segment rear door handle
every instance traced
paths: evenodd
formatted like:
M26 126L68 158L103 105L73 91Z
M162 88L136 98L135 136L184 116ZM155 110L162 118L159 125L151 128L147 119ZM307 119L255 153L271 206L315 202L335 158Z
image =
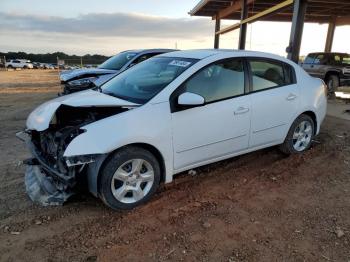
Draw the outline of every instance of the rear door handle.
M287 98L286 99L286 100L291 101L297 98L297 96L296 95L291 93L292 94L289 94Z
M236 111L234 111L235 116L236 115L243 114L249 112L249 108L243 107L238 107Z

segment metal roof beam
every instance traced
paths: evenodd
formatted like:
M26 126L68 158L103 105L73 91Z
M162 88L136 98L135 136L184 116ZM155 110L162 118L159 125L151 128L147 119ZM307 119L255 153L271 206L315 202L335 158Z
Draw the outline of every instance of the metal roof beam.
M237 1L236 1L230 6L220 11L219 11L217 15L213 16L213 18L214 20L217 16L219 19L223 19L228 16L234 12L236 12L240 10L241 8L241 1L239 0ZM248 5L254 2L254 0L247 0L247 5Z
M345 25L350 25L350 17L337 17L336 20L336 25L340 26Z
M216 32L216 34L222 34L227 33L236 29L240 28L241 24L252 23L267 16L275 13L287 7L288 7L294 3L294 0L287 0L283 2L261 12L248 18L243 20L240 22L233 25L227 27Z

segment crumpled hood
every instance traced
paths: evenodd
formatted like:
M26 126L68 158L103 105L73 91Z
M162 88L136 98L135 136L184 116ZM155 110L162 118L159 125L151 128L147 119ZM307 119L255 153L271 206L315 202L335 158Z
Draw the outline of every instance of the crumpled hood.
M115 70L106 69L96 68L91 68L89 69L79 69L67 71L64 71L60 73L60 80L64 82L68 81L72 79L78 78L82 78L85 76L95 76L107 74L113 74L119 71Z
M64 96L59 97L44 103L31 112L27 119L26 125L29 130L43 131L48 128L51 121L57 109L62 105L77 107L88 107L93 106L97 107L102 106L119 106L130 107L137 106L137 104L104 94L97 91L89 90L79 92Z

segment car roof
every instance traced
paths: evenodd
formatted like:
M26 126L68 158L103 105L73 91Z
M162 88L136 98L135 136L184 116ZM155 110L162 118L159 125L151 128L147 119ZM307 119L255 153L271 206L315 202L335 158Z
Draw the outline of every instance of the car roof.
M162 54L159 56L168 57L189 58L196 59L200 59L198 60L204 59L210 56L218 55L223 54L227 54L229 58L230 56L243 57L258 57L275 59L289 63L291 63L291 61L283 57L274 54L262 52L254 51L241 50L229 49L196 49L194 50L187 50L171 52L171 53Z
M126 50L121 52L121 53L128 52L133 52L138 54L145 53L165 53L169 52L178 51L178 49L171 49L159 48L155 48L153 49L142 49Z
M195 50L189 50L177 51L173 52L170 54L163 54L159 56L174 57L190 58L195 59L203 59L209 56L211 56L219 53L221 51L213 49L212 50L206 49L199 49Z

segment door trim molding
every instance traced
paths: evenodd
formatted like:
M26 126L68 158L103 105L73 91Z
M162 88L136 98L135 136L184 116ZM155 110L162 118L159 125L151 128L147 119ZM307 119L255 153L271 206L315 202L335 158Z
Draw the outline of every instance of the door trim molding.
M218 143L225 142L231 140L232 140L246 136L247 136L247 134L243 134L243 135L236 136L231 138L225 139L219 141L213 142L206 144L197 146L187 149L179 151L176 151L176 153L182 153L192 150L199 148L201 148L207 146L213 145Z
M258 130L252 131L253 134L269 130L275 128L283 126L284 126L288 123L284 123L282 124L281 124L274 126Z

